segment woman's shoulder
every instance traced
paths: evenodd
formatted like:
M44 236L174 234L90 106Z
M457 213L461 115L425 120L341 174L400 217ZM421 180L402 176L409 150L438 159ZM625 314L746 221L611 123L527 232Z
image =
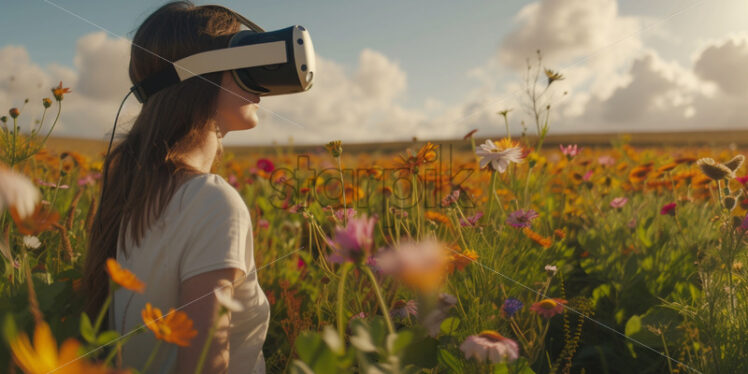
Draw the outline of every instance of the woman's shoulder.
M188 205L195 205L207 208L216 209L222 208L226 209L244 211L248 213L248 209L244 200L237 190L220 175L211 173L203 173L191 177L180 186L175 196L179 201L179 206L183 208Z

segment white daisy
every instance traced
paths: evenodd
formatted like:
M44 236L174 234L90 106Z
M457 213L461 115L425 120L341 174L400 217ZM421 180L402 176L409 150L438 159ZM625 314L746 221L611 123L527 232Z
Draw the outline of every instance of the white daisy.
M481 157L479 165L481 169L490 163L492 168L501 173L505 172L510 163L521 163L523 158L521 147L514 147L503 149L499 148L494 142L489 139L487 139L485 143L481 145L479 150L476 150L476 154Z
M475 335L469 336L460 346L460 350L465 354L466 358L473 357L480 362L489 361L493 363L512 362L516 360L519 356L519 349L517 344L514 340L504 337L496 331L487 330Z
M36 236L25 235L23 238L23 242L26 247L32 249L37 249L42 244Z
M0 168L0 210L4 209L11 206L16 208L20 218L25 218L33 213L37 202L41 197L39 190L28 178L21 174L6 169Z

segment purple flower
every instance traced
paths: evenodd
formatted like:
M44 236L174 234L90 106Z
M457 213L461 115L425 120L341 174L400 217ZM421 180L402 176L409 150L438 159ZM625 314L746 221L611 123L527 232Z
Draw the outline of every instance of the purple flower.
M665 205L661 208L660 213L662 215L669 215L674 216L675 214L676 203L670 203Z
M616 197L610 202L610 206L614 208L618 209L622 208L627 202L629 200L625 197Z
M508 297L504 302L501 308L502 315L507 318L510 318L520 310L523 308L523 303L518 299L512 297Z
M405 300L398 300L395 304L393 308L390 312L390 315L394 318L408 318L408 316L416 316L418 309L417 305L415 300L410 300L406 302Z
M335 250L328 256L328 260L334 263L353 262L363 261L369 257L373 243L373 231L376 219L374 218L368 218L365 214L361 217L357 218L351 218L345 228L337 227L335 231L334 239L327 239L328 244Z
M465 226L476 226L478 221L483 215L483 213L479 211L475 215L466 217L466 219L464 219L460 218L460 225L464 227Z
M521 209L511 213L507 219L506 223L516 228L530 227L531 221L539 216L537 212L531 209L529 210L523 210Z
M743 220L741 224L740 229L744 231L748 231L748 214L746 214L746 216Z

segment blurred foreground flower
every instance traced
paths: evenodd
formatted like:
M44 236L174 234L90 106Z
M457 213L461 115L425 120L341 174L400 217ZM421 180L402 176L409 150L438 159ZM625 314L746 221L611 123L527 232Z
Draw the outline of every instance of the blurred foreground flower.
M150 303L147 303L141 314L144 322L149 329L153 332L158 339L184 347L189 346L191 339L197 335L197 331L193 327L193 322L183 311L177 311L173 308L164 316L159 308L153 308Z
M713 180L719 180L734 177L733 171L727 166L723 164L717 162L711 158L702 158L697 161L697 164L703 173L708 177Z
M229 280L225 280L221 282L221 286L214 289L214 293L220 305L229 311L234 312L240 312L244 310L244 306L239 302L232 296L233 285Z
M481 169L485 167L490 163L492 169L501 173L505 172L510 163L521 163L524 157L522 148L514 143L501 141L502 147L497 146L497 144L489 139L487 139L485 143L481 145L479 150L476 150L476 155L480 156L479 166Z
M59 374L78 374L105 373L110 372L103 366L96 366L79 357L78 352L81 344L71 337L65 340L59 350L50 328L46 322L42 321L35 326L33 347L26 333L19 334L14 337L9 337L9 345L14 361L26 374L45 374L53 372Z
M465 354L466 358L474 358L480 362L489 361L493 363L512 362L516 360L519 356L519 348L517 344L514 340L505 337L496 331L486 330L476 335L469 336L460 346L460 350Z
M334 250L328 257L328 260L334 263L352 262L358 263L369 257L373 243L373 231L376 220L375 218L368 218L365 214L362 217L350 219L345 228L337 227L333 239L327 239L328 243Z
M376 258L376 265L383 273L392 275L399 279L407 286L425 294L434 293L443 284L448 267L448 257L444 245L435 239L430 238L420 242L409 241L400 243L392 249L379 253Z
M13 207L17 210L18 216L22 219L27 217L34 212L35 204L40 200L41 195L38 189L30 180L23 175L4 168L4 166L0 164L0 210L4 210L6 206Z
M57 87L53 87L51 90L54 96L57 101L62 101L64 96L64 94L69 93L71 92L69 88L63 88L62 85L62 81L60 81L58 86Z
M562 305L567 303L567 300L556 298L548 298L532 304L534 305L529 308L545 318L550 318L554 316L563 312L565 307Z
M126 269L122 268L116 260L110 257L106 262L107 270L112 280L119 285L125 288L142 294L146 285L136 277L133 273Z

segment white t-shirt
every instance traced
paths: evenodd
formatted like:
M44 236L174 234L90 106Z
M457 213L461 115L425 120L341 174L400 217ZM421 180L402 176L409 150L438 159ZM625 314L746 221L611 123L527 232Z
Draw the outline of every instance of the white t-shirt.
M125 268L133 272L146 285L143 295L123 288L116 290L110 311L110 328L124 335L143 325L141 313L148 301L165 314L173 307L179 310L178 297L181 282L200 273L223 268L237 268L248 274L242 282L234 285L234 297L245 306L243 312L232 312L230 328L230 354L229 373L265 373L265 364L262 349L269 323L269 303L258 282L253 253L253 236L249 211L241 195L218 174L201 174L191 178L178 188L159 219L152 222L139 246L135 246L129 235L126 239L128 254L126 258L118 242L117 261ZM146 333L134 334L123 347L123 364L141 370L157 341L152 331L146 329ZM175 373L178 346L163 342L148 372ZM125 231L120 227L120 235Z

